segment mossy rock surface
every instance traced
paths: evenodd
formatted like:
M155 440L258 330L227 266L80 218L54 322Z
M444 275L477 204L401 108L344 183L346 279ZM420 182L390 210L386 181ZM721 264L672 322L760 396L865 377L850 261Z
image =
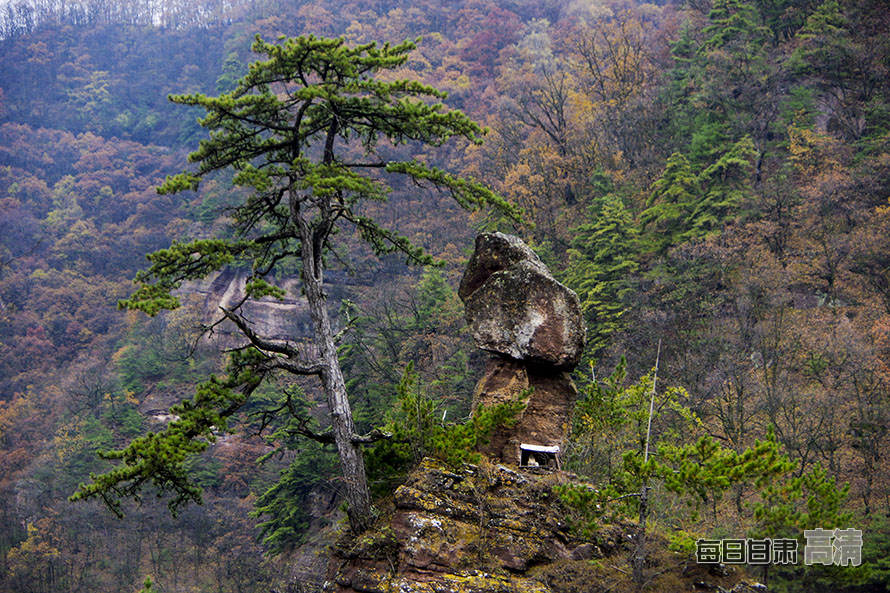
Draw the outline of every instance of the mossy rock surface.
M342 541L333 549L325 591L336 593L602 593L630 593L638 590L629 577L634 528L632 521L605 525L593 542L577 538L570 528L569 512L553 492L554 486L576 480L571 473L538 469L529 470L486 462L454 469L434 459L426 459L393 494L392 505L375 527L354 540ZM644 590L670 593L693 590L693 581L702 577L690 559L667 550L667 541L655 535L650 538L652 580ZM737 586L738 576L716 583L728 591Z

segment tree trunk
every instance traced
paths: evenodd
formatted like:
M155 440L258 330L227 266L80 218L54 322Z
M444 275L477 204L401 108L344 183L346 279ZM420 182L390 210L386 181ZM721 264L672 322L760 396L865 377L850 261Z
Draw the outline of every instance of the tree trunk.
M641 590L646 580L645 575L645 566L647 558L646 541L646 524L648 516L648 480L644 480L640 493L639 508L639 522L636 535L636 544L632 560L632 578L638 590Z
M639 521L636 545L632 560L632 578L638 590L642 590L645 580L645 566L647 558L646 539L647 522L649 511L649 497L648 476L643 478L639 501ZM651 430L660 358L661 340L659 339L655 364L648 416L643 459L645 465L648 461L651 437Z
M355 426L333 337L323 286L323 271L321 254L316 252L316 245L311 227L301 219L297 208L295 212L300 233L302 262L302 283L308 303L317 347L319 351L317 357L323 368L321 377L329 409L335 442L338 452L343 481L345 497L348 504L347 514L352 531L359 533L371 524L371 503L361 446L353 441L355 434Z

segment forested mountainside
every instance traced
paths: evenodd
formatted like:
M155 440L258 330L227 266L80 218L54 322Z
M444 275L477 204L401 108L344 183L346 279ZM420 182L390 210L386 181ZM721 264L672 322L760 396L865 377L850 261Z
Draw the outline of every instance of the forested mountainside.
M220 350L232 344L219 327L200 339L201 328L236 288L237 268L182 289L183 308L153 318L116 309L149 254L177 240L226 237L231 207L244 197L223 172L193 192L161 196L155 188L181 169L206 132L195 122L201 111L167 102L167 94L227 92L247 71L255 34L273 43L280 36L342 36L351 44L422 39L394 76L422 81L448 93L447 104L489 127L484 143L405 148L426 163L482 181L525 211L524 226L486 212L471 216L405 182L367 212L446 262L440 269L406 269L398 256L375 256L354 240L330 264L331 305L353 321L340 353L359 426L369 429L400 418L407 397L428 402L440 424L466 418L483 359L468 336L456 287L478 230L502 230L520 235L581 299L589 343L576 375L581 397L566 452L567 467L609 492L629 491L640 477L622 457L639 449L639 421L654 364L665 411L653 425L653 441L682 447L707 434L729 452L774 442L791 463L772 491L762 482L713 483L686 497L656 485L651 521L685 551L696 537L801 536L803 528L862 528L867 571L833 571L801 566L770 571L771 591L883 590L890 582L890 469L887 455L890 402L890 12L882 0L694 0L648 4L629 0L300 1L184 2L141 0L11 0L0 12L0 589L19 592L136 591L148 575L160 591L263 591L301 576L292 552L338 516L336 455L321 446L297 440L280 419L267 426L262 412L297 400L314 409L318 394L310 384L283 383L258 390L235 433L222 435L205 454L187 462L204 492L204 505L185 507L176 520L150 492L119 520L99 502L67 502L79 483L113 465L96 455L168 423L168 406L192 395L196 384L221 368ZM277 312L259 304L269 328L289 334L305 327L297 294ZM373 494L385 498L403 471L370 453Z

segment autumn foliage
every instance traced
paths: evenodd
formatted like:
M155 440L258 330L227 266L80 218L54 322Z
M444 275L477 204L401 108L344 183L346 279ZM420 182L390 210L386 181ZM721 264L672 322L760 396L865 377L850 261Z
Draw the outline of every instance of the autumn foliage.
M190 395L206 375L221 372L219 350L232 344L219 326L200 339L214 279L182 291L183 309L150 319L117 310L149 254L182 239L231 240L231 208L243 199L228 172L207 176L198 191L167 195L156 191L203 136L194 111L169 104L166 95L227 94L247 71L253 37L342 36L350 44L423 38L391 77L419 81L449 93L444 102L489 127L483 143L409 148L411 159L483 181L524 210L525 226L498 215L478 215L468 224L449 198L394 179L387 199L366 203L361 214L392 227L444 263L437 271L406 270L398 257L375 255L347 232L327 263L330 308L351 321L339 348L358 428L370 430L393 418L398 382L409 363L436 418L465 419L482 360L467 335L454 291L475 231L494 228L520 234L581 298L591 339L578 379L583 393L595 393L624 357L631 387L650 372L660 340L659 384L684 388L683 406L730 457L771 439L795 467L799 495L833 481L836 505L864 530L871 561L890 555L881 517L890 511L890 207L890 16L879 0L542 1L370 2L325 1L85 2L13 0L0 13L0 589L21 592L137 590L149 574L157 590L268 590L277 572L263 550L287 553L337 516L338 486L327 449L308 449L282 425L266 422L269 410L318 402L319 393L297 380L271 384L238 421L246 436L220 435L203 456L184 462L205 496L203 507L185 507L175 523L150 492L121 522L90 503L71 506L65 499L91 473L110 469L96 454L163 428L169 408ZM770 527L754 515L763 491L735 481L693 516L678 512L680 498L654 504L653 521L704 536L721 527L738 536ZM595 455L577 459L576 469L616 483L628 432L621 422L574 443ZM680 448L695 444L666 413L655 437ZM786 575L787 590L833 590L822 575ZM276 282L299 275L299 261L283 258ZM772 499L774 512L803 512L804 502ZM871 586L885 587L888 577L876 563ZM400 147L382 142L377 153L393 156Z

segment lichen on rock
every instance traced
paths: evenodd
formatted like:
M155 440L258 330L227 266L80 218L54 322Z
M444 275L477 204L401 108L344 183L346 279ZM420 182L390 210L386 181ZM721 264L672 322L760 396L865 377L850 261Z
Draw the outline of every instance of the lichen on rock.
M630 576L629 560L636 526L632 521L607 523L588 541L573 532L570 511L553 491L555 486L578 480L567 472L515 467L485 461L455 469L440 461L426 457L393 496L375 527L356 539L346 539L333 549L325 591L329 593L607 593L629 593L638 591ZM692 590L695 582L707 582L737 593L753 591L739 583L740 574L718 576L708 573L708 565L695 565L691 559L669 550L666 539L653 537L652 570L657 575L646 590L673 593Z
M572 550L581 543L570 533L557 498L552 492L553 485L561 478L552 473L528 474L505 466L485 463L455 470L439 461L427 458L394 493L392 514L380 529L384 535L366 534L347 551L341 550L339 555L349 559L329 580L329 590L341 592L468 592L483 593L531 591L549 593L551 589L527 573L536 566L571 558ZM379 541L387 554L366 544Z

